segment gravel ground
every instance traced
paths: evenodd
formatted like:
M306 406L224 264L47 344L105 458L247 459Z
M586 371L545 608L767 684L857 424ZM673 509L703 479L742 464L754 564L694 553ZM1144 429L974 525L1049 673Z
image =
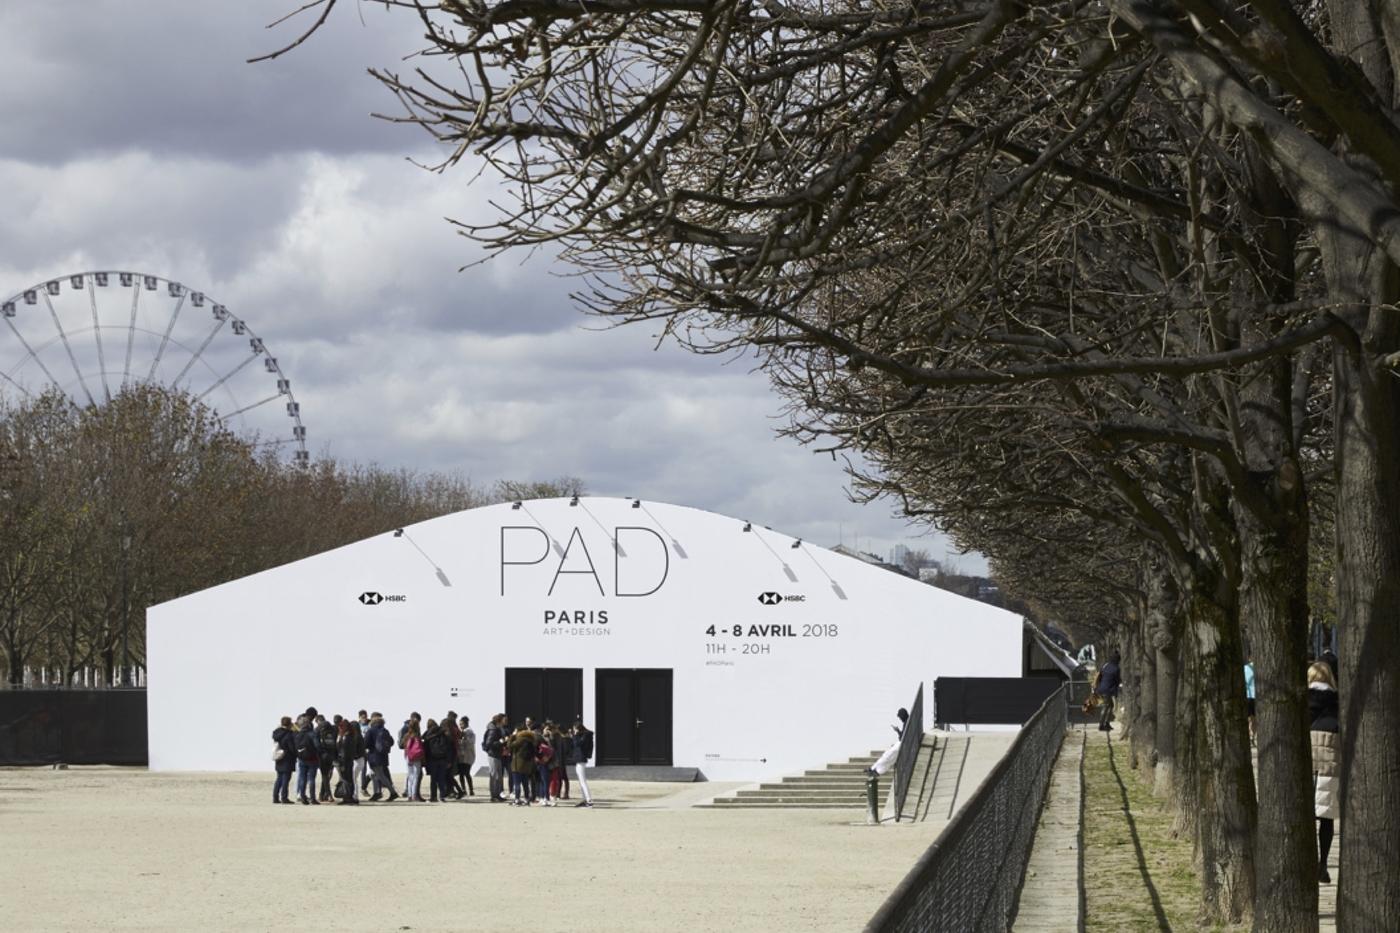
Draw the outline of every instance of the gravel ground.
M0 769L0 924L6 930L302 930L563 931L814 931L859 929L944 825L943 821L865 828L858 810L692 810L702 786L595 782L596 808L518 808L488 804L483 796L455 803L304 807L271 805L272 774L153 774L136 768ZM718 794L735 786L714 784L705 789Z

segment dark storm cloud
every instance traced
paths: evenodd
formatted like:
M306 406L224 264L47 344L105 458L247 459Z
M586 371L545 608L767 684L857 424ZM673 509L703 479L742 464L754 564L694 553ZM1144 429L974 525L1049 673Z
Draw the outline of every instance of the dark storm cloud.
M179 0L90 0L81 4L34 0L6 0L0 7L0 36L6 37L6 51L0 58L0 126L0 156L50 162L133 148L234 160L300 150L403 152L421 141L413 131L368 118L370 111L394 112L396 102L366 72L366 66L396 67L402 55L418 48L412 17L388 14L370 2L358 5L367 25L362 27L353 4L339 8L321 33L293 53L269 63L250 65L244 61L291 40L310 20L304 16L273 31L263 27L301 4L284 0L220 3Z

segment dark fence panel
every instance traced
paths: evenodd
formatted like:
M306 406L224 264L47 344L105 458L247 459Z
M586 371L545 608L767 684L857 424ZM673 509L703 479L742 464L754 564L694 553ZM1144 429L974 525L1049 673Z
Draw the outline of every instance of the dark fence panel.
M1065 694L1057 688L1019 733L1008 751L867 924L866 933L973 933L1008 930L1052 768L1067 726Z
M1048 696L1057 690L1063 682L1057 679L1038 677L1019 678L937 678L934 683L934 717L937 725L960 724L1024 724L1036 713Z
M86 764L143 765L148 764L147 698L145 689L72 690L0 690L0 765Z

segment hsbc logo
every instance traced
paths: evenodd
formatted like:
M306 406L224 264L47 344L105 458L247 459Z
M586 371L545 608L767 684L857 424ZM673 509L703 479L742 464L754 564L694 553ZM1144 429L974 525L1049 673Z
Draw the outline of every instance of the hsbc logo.
M400 594L387 595L372 591L368 591L361 594L357 597L358 601L365 605L378 605L386 601L393 602L406 602L407 598L406 595Z
M783 596L776 592L765 592L758 595L758 601L764 605L777 605L783 601Z

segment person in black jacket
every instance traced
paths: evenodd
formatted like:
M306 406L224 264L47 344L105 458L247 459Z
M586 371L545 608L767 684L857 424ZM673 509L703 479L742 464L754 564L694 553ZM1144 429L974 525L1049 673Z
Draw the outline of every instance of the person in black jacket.
M316 775L319 769L319 744L313 721L303 716L298 720L296 733L293 738L297 759L297 797L303 805L319 803L316 793Z
M339 786L344 789L340 804L357 805L358 801L356 794L357 789L354 773L356 763L363 753L364 744L356 723L350 720L342 719L337 727L337 760L340 776Z
M325 802L333 801L331 780L335 765L337 754L336 742L337 738L337 727L323 716L317 715L314 732L317 738L319 765L321 780L319 800Z
M367 763L372 775L373 793L369 800L376 802L382 799L383 790L387 789L390 795L388 799L391 802L399 797L395 789L388 769L389 763L389 756L395 745L395 740L386 728L382 715L376 711L371 717L369 727L365 733Z
M1099 727L1099 731L1111 731L1116 698L1119 694L1121 686L1121 653L1114 652L1107 663L1102 667L1097 675L1093 691L1103 699Z
M1331 879L1327 864L1334 835L1334 821L1338 812L1339 771L1338 764L1339 701L1335 678L1329 665L1324 662L1315 662L1308 668L1307 677L1311 753L1315 792L1314 808L1318 826L1319 859L1318 878L1320 883L1329 884Z
M430 780L430 802L446 801L451 792L448 771L453 755L452 744L449 734L433 719L429 719L422 737L427 756L427 769Z
M507 717L501 712L492 717L483 735L482 748L488 759L489 775L489 797L491 802L503 802L507 800L504 781L505 767L502 757L505 740L504 724Z
M574 806L591 808L593 804L586 778L586 766L594 751L594 734L583 725L582 721L576 721L572 728L572 740L569 760L574 766L578 784L583 796L583 800Z
M292 721L290 717L282 716L278 727L272 731L272 738L275 744L274 759L276 778L273 794L273 803L278 804L290 804L289 791L291 776L297 761L297 755L293 738ZM281 757L275 757L280 752Z

